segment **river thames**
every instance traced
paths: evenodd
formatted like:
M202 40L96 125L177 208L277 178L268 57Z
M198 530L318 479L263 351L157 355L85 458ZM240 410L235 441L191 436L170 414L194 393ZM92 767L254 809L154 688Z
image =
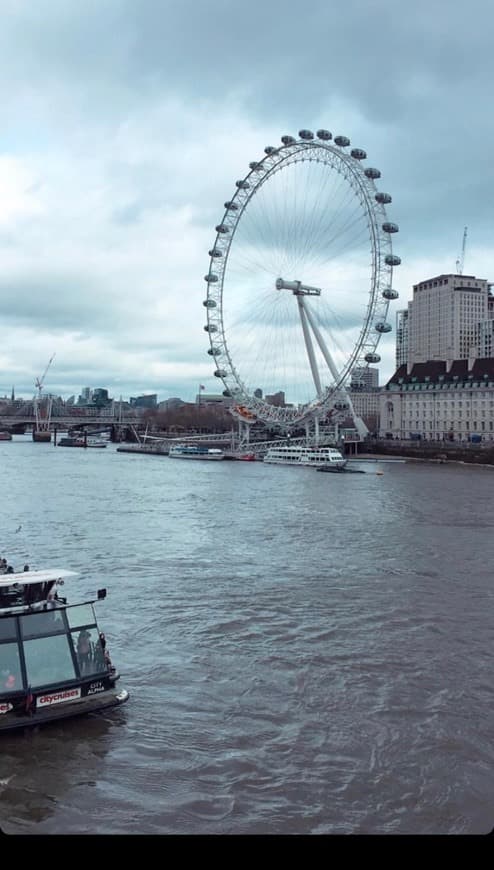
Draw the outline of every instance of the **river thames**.
M69 600L106 585L108 597L97 605L97 616L131 700L119 710L1 737L0 829L14 834L484 834L494 827L494 694L490 669L493 645L494 469L430 463L383 463L381 476L371 464L365 474L336 475L254 462L191 462L105 450L56 448L19 436L0 444L0 553L19 570L26 561L32 568L59 567L81 572L64 587Z

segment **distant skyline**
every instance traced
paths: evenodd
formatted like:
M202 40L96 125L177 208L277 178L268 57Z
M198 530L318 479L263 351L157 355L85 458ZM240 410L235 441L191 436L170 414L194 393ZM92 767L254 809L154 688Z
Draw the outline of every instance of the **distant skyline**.
M30 398L52 354L57 353L44 384L48 392L68 398L86 386L105 387L115 398L157 393L160 401L176 396L193 402L201 383L207 392L220 392L203 327L208 255L225 202L252 160L261 158L265 145L278 143L282 134L323 127L350 137L382 172L382 188L394 196L388 214L401 228L392 246L402 259L393 282L401 297L389 307L393 332L381 340L380 384L386 382L395 370L395 315L412 297L413 284L442 273L455 273L465 226L469 226L463 273L494 281L492 230L494 116L490 110L494 63L491 41L494 11L489 0L445 3L353 0L341 5L315 0L305 11L280 1L234 4L219 0L106 0L100 3L71 0L0 0L0 85L3 135L0 144L0 394Z

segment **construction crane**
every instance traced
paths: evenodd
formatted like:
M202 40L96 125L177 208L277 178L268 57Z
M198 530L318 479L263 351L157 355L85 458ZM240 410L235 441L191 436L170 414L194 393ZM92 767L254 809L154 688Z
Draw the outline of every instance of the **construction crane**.
M48 362L44 371L41 378L37 378L35 382L35 386L38 391L38 398L41 399L41 393L43 386L44 381L49 368L54 359L56 354L54 353Z
M463 237L462 249L460 258L456 262L456 270L458 275L462 275L463 273L465 254L467 234L467 227L465 227Z
M42 402L42 391L45 378L49 368L55 356L55 352L50 359L41 377L36 379L35 386L38 392L34 397L34 404L35 424L33 430L33 441L42 441L47 442L51 441L50 425L52 405L52 398L50 397L44 402Z

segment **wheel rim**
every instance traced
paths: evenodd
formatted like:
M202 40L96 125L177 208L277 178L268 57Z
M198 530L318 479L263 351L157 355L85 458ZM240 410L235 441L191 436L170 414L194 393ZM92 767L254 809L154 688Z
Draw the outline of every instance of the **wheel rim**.
M353 370L378 357L376 349L382 334L390 329L386 319L392 288L392 269L400 259L392 255L391 234L399 228L387 221L384 205L392 198L378 192L375 183L378 171L364 168L360 149L347 150L347 139L342 146L326 141L309 141L301 137L268 152L262 160L250 164L250 172L236 183L236 190L227 204L210 253L210 267L207 276L207 327L216 376L223 382L227 394L262 421L296 425L335 406ZM311 362L300 307L301 300L313 325ZM277 407L265 400L266 394L282 391L291 407ZM288 289L298 281L321 292L309 301L308 294ZM317 339L318 334L330 350L331 369Z

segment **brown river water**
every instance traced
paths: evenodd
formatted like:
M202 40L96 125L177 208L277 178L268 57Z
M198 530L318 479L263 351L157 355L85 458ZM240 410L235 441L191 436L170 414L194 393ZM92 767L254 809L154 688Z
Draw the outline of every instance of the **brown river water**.
M65 587L69 600L104 585L109 593L96 612L131 700L118 710L0 737L0 829L9 834L485 834L494 827L494 700L491 656L494 643L494 469L422 463L367 464L365 474L320 474L313 470L240 462L192 462L119 453L111 445L105 450L76 450L34 443L21 436L0 445L0 554L18 566L68 568L81 573Z

